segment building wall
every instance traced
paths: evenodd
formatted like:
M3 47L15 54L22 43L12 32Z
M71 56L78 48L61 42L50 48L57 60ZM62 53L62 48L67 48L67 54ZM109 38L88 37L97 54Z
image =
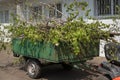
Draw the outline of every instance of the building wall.
M26 4L29 6L33 6L42 5L43 7L43 15L46 15L44 16L49 17L49 11L47 5L48 4L61 3L62 5L62 12L63 14L62 19L65 20L68 15L68 13L66 11L66 7L64 7L64 4L69 4L73 2L75 0L30 0L27 2L23 2L23 5L20 6L23 7L25 6L22 6ZM91 9L90 16L94 16L94 0L83 0L86 1L88 4L88 8L87 6L86 11L87 9ZM78 16L83 16L85 19L85 11L80 11L80 15ZM18 13L24 18L24 14L21 13L19 13L23 11L20 11L20 8ZM82 0L77 0L80 1L84 1ZM21 8L21 9L22 9L23 8ZM66 16L66 17L65 18L65 16Z

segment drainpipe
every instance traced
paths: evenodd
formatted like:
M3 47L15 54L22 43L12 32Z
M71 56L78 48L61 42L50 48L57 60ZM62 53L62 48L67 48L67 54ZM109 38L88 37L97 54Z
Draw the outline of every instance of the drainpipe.
M114 10L113 5L114 7L113 0L111 0L111 15L114 15L113 10Z

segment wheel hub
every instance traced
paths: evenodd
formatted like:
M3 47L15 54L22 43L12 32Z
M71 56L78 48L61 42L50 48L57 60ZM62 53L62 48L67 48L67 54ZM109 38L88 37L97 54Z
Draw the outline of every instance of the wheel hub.
M35 73L35 65L34 64L30 64L28 67L28 72L32 75L36 74Z

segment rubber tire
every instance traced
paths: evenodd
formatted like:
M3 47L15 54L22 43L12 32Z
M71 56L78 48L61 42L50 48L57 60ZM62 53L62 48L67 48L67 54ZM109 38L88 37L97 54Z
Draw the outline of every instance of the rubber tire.
M32 59L28 59L27 62L26 67L27 73L30 78L35 79L40 78L41 74L41 66L39 61L37 60ZM33 71L34 69L33 73L31 69L30 71L30 67L34 67Z
M66 70L72 70L73 69L73 65L69 63L70 64L62 63L62 67Z

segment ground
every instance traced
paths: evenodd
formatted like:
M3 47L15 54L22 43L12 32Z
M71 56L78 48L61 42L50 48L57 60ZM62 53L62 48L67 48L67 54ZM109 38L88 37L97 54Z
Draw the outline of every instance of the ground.
M36 80L97 80L97 77L101 75L102 74L100 74L95 70L85 70L84 68L78 69L74 69L70 71L65 71L62 67L61 65L48 65L50 66L46 66L43 70L42 77ZM22 69L20 65L16 64L13 64L17 61L16 59L18 58L15 58L11 55L13 54L8 54L3 51L3 52L0 53L0 80L35 80L30 78L29 78L25 71L23 70ZM92 63L90 64L97 66L95 65L99 65L102 61L105 61L105 58L101 57L98 57L94 58L94 59L87 62L88 63Z

